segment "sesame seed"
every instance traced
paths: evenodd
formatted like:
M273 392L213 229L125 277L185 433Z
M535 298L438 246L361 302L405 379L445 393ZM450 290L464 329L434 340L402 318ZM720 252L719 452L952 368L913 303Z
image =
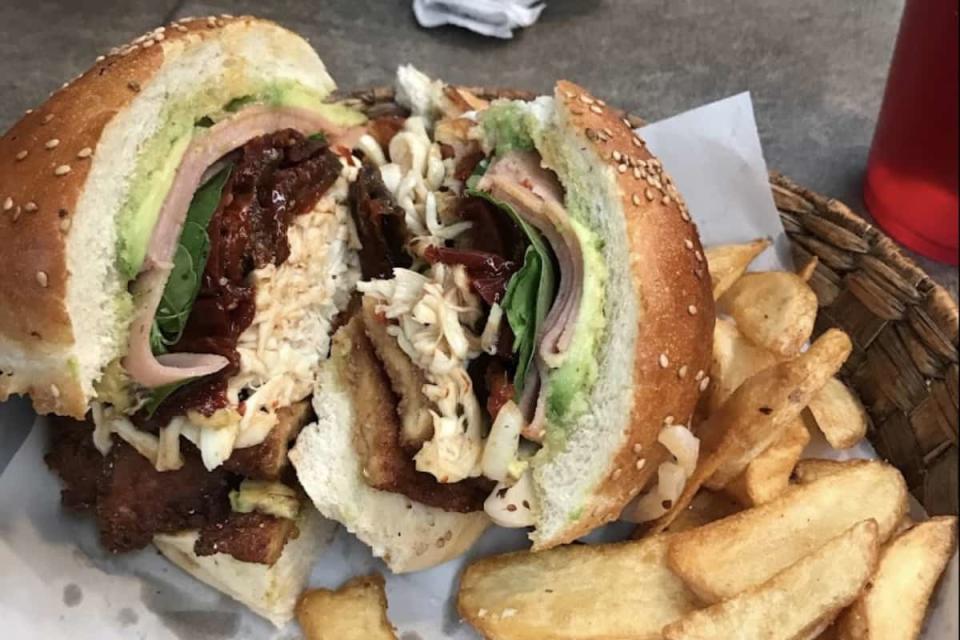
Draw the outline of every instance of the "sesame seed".
M46 288L48 285L48 276L46 272L42 271L38 271L36 274L36 280L40 286Z
M579 100L585 104L590 105L594 104L594 100L588 95L586 94L582 94L579 96Z
M72 222L72 218L66 217L68 218L63 218L60 222L59 227L62 233L66 233L70 229Z
M615 481L619 479L622 474L622 470L620 468L616 468L613 472L611 478Z
M164 34L161 32L157 32L159 33L155 33L154 38L155 41L160 42L164 40L165 38Z
M44 116L43 120L43 124L46 124L50 122L54 119L54 114L50 113Z
M667 368L669 365L669 361L668 357L665 353L661 353L659 357L659 364L661 368Z
M590 111L591 111L596 114L602 114L603 112L603 108L595 104L594 104L590 106Z
M613 137L613 132L608 128L603 128L602 130L604 134L608 137Z
M698 311L697 307L692 304L688 306L687 310L690 315L696 315Z
M639 167L634 167L633 171L633 175L635 179L641 179L643 176L643 170L638 166Z
M699 390L702 392L706 390L709 385L710 380L709 376L705 376L700 382L699 386Z
M16 207L11 215L12 215L12 221L15 222L19 219L21 215L22 209L20 206L16 206Z
M596 99L595 102L595 103L601 107L605 107L607 106L605 102L604 101L600 99Z
M51 383L50 388L50 392L54 399L58 399L60 395L60 391L57 385Z
M632 124L630 123L629 119L625 118L622 118L621 121L626 127L631 128L632 128Z
M55 138L48 140L45 144L45 149L51 150L55 148L60 144L60 139Z
M646 463L646 460L641 458L641 459L637 460L636 464L636 468L639 472L641 470L645 467Z
M147 39L141 44L142 48L146 49L153 46L156 42L152 39Z
M25 204L23 208L24 208L24 211L29 212L34 212L38 210L38 206L35 202L31 201Z
M674 423L675 419L673 415L667 415L664 419L663 421L664 425L670 425Z
M681 212L681 218L685 221L689 223L691 219L686 209L682 207Z
M641 443L636 443L633 445L633 449L634 453L638 454L642 451L643 447Z
M704 258L704 257L701 251L697 250L696 252L695 250L695 258L696 258L698 262L703 262Z
M185 33L189 31L188 30L185 26L178 24L174 26L175 30L181 33Z
M79 159L84 159L88 158L92 155L93 151L90 147L85 147L76 154Z
M71 167L65 164L64 165L60 165L55 168L54 173L55 176L61 177L71 172Z
M626 172L628 168L629 167L625 164L619 164L617 168L618 173L622 174Z
M576 98L576 93L571 91L565 91L565 94L567 98L571 99Z
M672 199L668 196L670 195L665 195L661 200L661 204L664 205L669 205Z
M15 158L17 161L21 161L26 158L28 154L28 150L22 150L16 154Z
M632 140L633 145L641 149L644 145L643 141L638 137L634 136Z
M688 250L692 250L694 249L694 245L692 241L688 238L684 240L684 245Z
M611 155L612 159L616 162L620 162L622 158L622 154L618 151L614 150Z
M634 193L631 198L632 202L635 206L639 206L641 204L641 200L638 194Z
M14 202L12 198L12 197L7 196L9 197L6 197L3 203L3 209L4 211L8 211L13 208Z
M702 370L698 370L698 371L695 376L695 380L699 381L702 380L705 374L706 373Z
M686 377L688 370L688 366L686 365L682 365L678 370L677 374L680 379L682 379Z
M644 192L645 198L649 201L653 201L654 199L654 194L651 188L646 188Z

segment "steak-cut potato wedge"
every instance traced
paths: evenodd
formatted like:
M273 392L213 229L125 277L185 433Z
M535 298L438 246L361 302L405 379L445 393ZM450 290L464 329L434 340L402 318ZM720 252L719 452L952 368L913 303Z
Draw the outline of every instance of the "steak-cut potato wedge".
M877 521L879 540L884 543L891 535L907 510L907 490L903 477L895 468L881 462L869 462L839 470L810 484L793 486L772 502L741 512L698 529L675 534L668 550L668 564L697 595L707 602L717 602L759 585L858 522L869 519Z
M489 640L599 640L603 639L660 640L663 626L696 609L700 605L679 579L666 567L666 549L671 536L663 535L636 541L603 545L571 545L535 553L523 551L485 558L471 564L462 575L458 596L458 608L461 616Z
M868 520L856 524L797 561L762 584L752 587L724 602L690 614L666 627L662 636L667 640L709 640L724 639L755 640L794 640L808 637L811 632L858 596L876 567L879 549L877 524Z
M751 507L766 503L776 498L788 488L793 470L810 439L810 434L802 419L797 417L786 429L779 440L749 463L746 469L725 487L724 491L746 507Z
M865 437L868 425L866 412L860 401L848 387L835 378L831 378L810 401L808 408L820 430L829 444L836 449L846 449L854 446Z
M920 636L931 595L955 548L957 517L937 517L917 525L892 541L882 550L878 567L869 587L837 620L828 637L838 640L916 640Z
M748 273L737 280L719 301L720 310L732 316L741 332L754 343L784 357L792 357L798 354L803 346L811 337L818 308L817 295L800 276L789 272L771 271Z
M712 291L714 300L718 300L745 272L751 262L771 244L770 239L762 238L746 243L740 244L718 245L706 248L704 251L712 284Z
M720 317L715 324L712 361L711 366L711 388L708 403L709 413L714 413L734 392L743 382L755 374L776 364L778 360L773 353L752 343L743 336L731 320Z

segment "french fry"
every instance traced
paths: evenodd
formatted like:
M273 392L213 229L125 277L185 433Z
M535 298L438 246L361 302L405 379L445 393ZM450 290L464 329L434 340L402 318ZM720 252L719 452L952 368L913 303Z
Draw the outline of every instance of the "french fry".
M769 502L784 492L789 486L791 475L804 449L810 440L810 434L802 419L797 417L786 429L779 440L753 460L741 474L724 487L724 491L746 507L752 507Z
M919 524L886 545L881 553L878 567L869 587L836 621L829 636L838 640L915 640L919 638L930 599L939 578L951 558L956 542L957 517L938 517Z
M761 584L750 588L726 601L690 614L663 629L664 640L711 640L725 638L776 640L793 640L804 637L857 597L877 566L879 547L876 521L868 520L855 525Z
M840 471L851 468L864 465L869 464L869 460L860 459L840 460L808 458L799 461L796 466L793 472L793 477L796 482L800 484L808 484Z
M865 437L867 430L867 414L859 400L848 387L835 378L831 378L814 396L810 401L808 408L820 430L829 444L836 449L846 449L854 446Z
M733 317L741 333L756 344L781 356L790 357L797 355L802 347L811 337L818 308L816 295L806 282L794 273L776 271L747 273L735 282L719 301L719 309Z
M698 529L676 534L668 552L668 564L697 595L707 602L716 602L758 585L856 523L868 519L876 520L881 543L888 539L907 510L907 491L903 476L894 468L876 460L842 469L809 484L793 486L772 502L738 513Z
M720 318L715 323L711 372L711 388L708 405L708 413L713 414L746 379L759 372L776 364L778 360L773 353L755 345L744 337L730 319Z
M704 252L713 286L713 294L714 300L718 300L745 272L751 262L771 244L770 239L763 238L742 244L720 245L706 248Z
M755 374L737 389L728 401L715 415L718 422L727 424L720 449L723 461L705 483L708 488L720 489L742 472L750 462L779 439L789 424L793 423L813 396L840 368L848 356L852 347L849 337L841 331L829 329L807 351L796 358Z
M842 366L851 349L850 338L840 331L831 329L824 333L805 353L793 360L784 362L753 376L740 386L723 406L703 424L700 430L702 437L700 457L696 469L688 479L680 496L665 514L644 527L651 534L664 531L682 510L688 505L703 484L712 489L721 488L744 470L750 461L775 442L787 427L800 413L813 393Z
M308 590L301 597L296 608L296 616L307 640L396 640L395 632L387 617L387 604L384 579L381 574L354 578L336 590L320 589Z
M667 529L667 532L675 533L700 527L733 514L741 510L740 505L723 493L706 490L701 490L695 496L688 507L679 513L677 517Z
M462 575L458 596L459 614L489 640L580 640L586 638L629 638L633 640L659 640L662 627L695 609L700 605L679 579L667 568L665 557L670 535L664 535L637 541L603 545L570 545L536 553L519 552L485 558L471 564Z

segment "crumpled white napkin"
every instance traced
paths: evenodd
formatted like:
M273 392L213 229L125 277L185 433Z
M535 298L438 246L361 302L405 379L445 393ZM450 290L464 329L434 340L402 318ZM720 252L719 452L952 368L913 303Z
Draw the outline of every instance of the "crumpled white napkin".
M483 35L506 39L512 38L514 28L527 27L535 23L546 4L540 0L414 0L413 7L416 18L421 26L429 28L447 24L459 26Z

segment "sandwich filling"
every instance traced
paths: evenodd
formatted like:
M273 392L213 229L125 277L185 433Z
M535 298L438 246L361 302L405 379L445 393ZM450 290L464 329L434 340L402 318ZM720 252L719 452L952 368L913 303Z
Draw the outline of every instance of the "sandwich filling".
M407 68L399 74L407 78L407 94L435 97L418 105L419 112L358 141L366 162L354 187L352 214L361 244L361 315L365 338L378 358L396 400L400 448L412 459L417 473L429 475L440 485L492 483L483 508L500 524L525 527L535 521L536 501L530 467L564 446L565 428L587 409L587 397L597 374L597 346L605 327L603 311L605 267L595 235L568 212L564 189L555 173L543 164L530 131L542 125L512 103L489 104L466 91L438 85ZM371 484L410 495L402 485Z
M349 183L355 179L359 163L350 155L351 132L308 108L249 104L214 124L198 125L181 157L152 229L138 275L129 281L135 307L126 356L111 365L98 387L91 431L74 425L59 430L47 462L65 479L64 503L96 514L104 547L116 552L141 548L157 534L199 529L194 551L199 555L227 553L242 561L274 564L295 530L302 495L287 461L287 448L310 416L309 400L320 361L328 356L330 334L360 275L348 204Z

